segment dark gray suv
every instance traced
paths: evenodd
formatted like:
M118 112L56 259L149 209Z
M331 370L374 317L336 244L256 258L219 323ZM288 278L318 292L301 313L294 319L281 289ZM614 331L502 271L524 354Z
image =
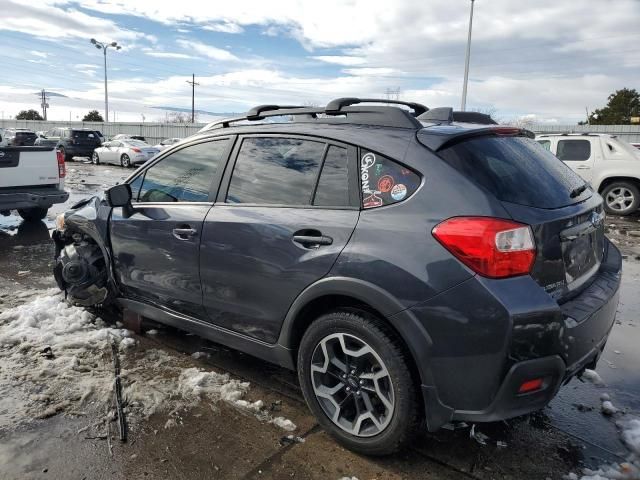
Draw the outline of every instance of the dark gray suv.
M422 421L430 431L454 421L487 422L522 415L545 407L564 383L597 363L614 322L621 274L621 254L605 237L602 198L560 161L534 141L531 132L497 125L487 116L401 102L348 98L331 101L325 108L260 106L241 117L212 124L187 140L167 150L101 197L81 201L57 220L55 277L71 301L84 305L115 303L140 315L184 329L299 372L300 385L309 406L323 427L350 449L369 454L385 454L398 449Z

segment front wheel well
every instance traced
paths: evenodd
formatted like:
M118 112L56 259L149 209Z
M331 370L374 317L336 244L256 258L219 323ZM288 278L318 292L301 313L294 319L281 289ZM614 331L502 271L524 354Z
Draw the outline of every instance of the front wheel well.
M598 189L598 194L602 194L606 187L614 183L621 182L625 182L633 184L636 188L640 189L640 179L632 177L609 177L602 181Z

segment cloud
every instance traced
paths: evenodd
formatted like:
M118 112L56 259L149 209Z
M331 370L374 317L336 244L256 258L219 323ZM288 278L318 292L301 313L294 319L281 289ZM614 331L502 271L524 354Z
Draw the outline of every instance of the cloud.
M367 61L365 58L352 56L324 55L326 56L313 56L310 58L324 62L329 63L347 66L352 66L365 64Z
M368 68L353 68L341 70L345 73L356 76L362 75L365 76L387 76L398 73L397 71L391 68L379 67L372 67Z
M2 21L0 21L0 30L14 31L49 39L72 38L84 38L88 39L92 37L107 38L111 40L134 40L144 38L154 39L142 33L122 28L112 21L107 19L91 16L77 10L70 8L65 9L42 2L28 3L5 0L2 9Z
M208 58L220 61L237 61L240 59L228 51L204 43L182 39L178 39L176 43L183 48L204 56Z
M147 51L146 50L145 55L146 55L158 58L181 59L194 59L195 57L187 54L172 52Z
M205 25L202 28L205 30L220 32L224 33L237 34L244 32L244 29L239 25L235 23L227 22L221 23L216 23Z
M46 58L50 55L46 52L38 51L34 50L31 50L29 53L34 56L41 58Z

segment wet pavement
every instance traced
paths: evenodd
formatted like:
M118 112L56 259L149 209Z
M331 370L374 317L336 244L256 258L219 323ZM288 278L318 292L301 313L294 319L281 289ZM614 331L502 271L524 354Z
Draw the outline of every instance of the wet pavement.
M175 329L149 323L145 328L159 331L156 335L138 334L135 352L123 357L123 368L133 368L142 353L151 349L161 349L185 365L224 372L251 383L250 398L262 400L268 408L292 420L298 426L294 434L306 440L302 443L286 440L288 432L224 403L214 406L203 403L181 412L177 426L167 429L167 415L160 412L132 426L128 442L120 443L112 431L110 436L111 454L104 434L83 428L94 423L103 412L88 410L12 425L2 415L11 409L12 391L0 384L0 479L37 478L300 478L337 479L354 476L361 480L413 478L438 479L556 479L583 466L595 467L605 462L621 462L628 454L620 440L614 420L640 415L640 257L640 215L625 219L607 218L608 233L624 254L624 275L617 321L597 370L605 383L604 387L572 380L543 412L507 422L479 425L475 428L489 437L485 446L469 437L469 427L421 435L405 452L385 458L366 458L344 450L323 433L307 410L298 387L295 374ZM49 236L57 214L80 199L125 179L133 171L114 166L96 166L83 162L68 162L67 189L72 193L67 204L54 206L45 221L27 225L16 215L0 218L0 312L26 302L55 285L51 274L53 247ZM614 405L624 412L611 419L600 412L600 395L608 392ZM197 359L189 356L196 351L208 354Z

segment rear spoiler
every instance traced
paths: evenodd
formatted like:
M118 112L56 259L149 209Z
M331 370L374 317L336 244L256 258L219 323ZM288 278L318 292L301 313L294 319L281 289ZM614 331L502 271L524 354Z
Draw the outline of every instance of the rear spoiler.
M503 137L505 136L535 138L535 134L528 130L516 127L502 126L483 127L473 128L466 128L454 125L447 124L443 125L436 125L422 129L418 132L417 137L419 142L435 152L451 146L462 141L473 138L485 136Z
M417 119L423 122L434 123L449 123L456 122L489 125L497 125L497 122L489 115L478 112L466 111L455 111L450 107L441 107L437 108L433 108L417 116Z

